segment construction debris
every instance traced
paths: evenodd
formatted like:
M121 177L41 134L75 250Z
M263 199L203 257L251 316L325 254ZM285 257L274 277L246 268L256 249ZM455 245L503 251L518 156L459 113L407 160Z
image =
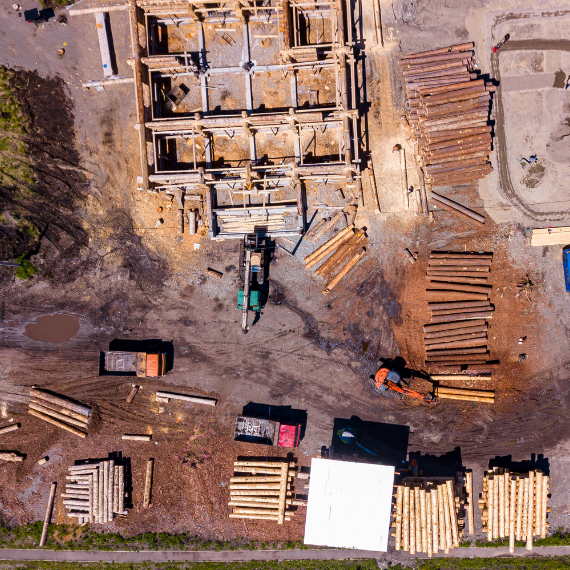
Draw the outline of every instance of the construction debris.
M31 400L30 400L28 413L40 419L76 435L83 438L87 437L87 429L92 411L91 407L69 399L64 396L56 394L52 392L35 388L30 389Z
M234 476L230 478L230 499L229 506L234 508L229 518L272 520L281 524L285 521L289 521L296 511L290 507L307 505L305 500L293 497L294 479L297 475L295 463L290 463L286 460L272 459L268 461L257 462L253 461L234 461Z
M484 177L492 171L489 156L491 149L491 127L487 125L490 105L491 93L495 91L495 87L478 78L478 70L474 58L474 43L470 42L427 52L406 54L399 62L406 84L408 119L418 143L418 153L426 184L430 187L467 184Z
M305 269L309 269L326 259L316 270L315 273L328 279L328 282L323 290L323 294L329 294L334 288L353 268L364 255L366 251L365 245L369 242L364 230L355 230L352 223L349 226L342 230L312 253L305 258Z
M459 547L459 539L463 534L466 500L463 475L461 474L456 479L431 477L405 478L395 488L395 504L393 509L395 545L396 551L403 549L413 555L417 552L424 552L430 557L442 550L448 555L450 549Z
M527 473L513 473L504 468L497 467L484 473L483 484L483 490L479 502L483 527L489 541L501 538L509 537L509 550L513 554L515 545L515 540L526 541L526 550L532 550L533 544L533 537L545 538L548 526L547 516L550 511L548 506L549 488L549 477L540 470L533 470Z
M529 302L532 302L532 294L536 285L534 283L528 274L523 278L519 279L517 283L517 297L524 295Z
M488 331L488 320L492 318L494 307L490 302L492 286L487 283L493 257L491 253L441 252L434 251L430 255L426 277L429 282L426 292L429 300L428 305L432 315L431 322L423 326L426 366L438 367L489 364Z
M125 465L121 459L110 459L99 462L94 462L90 460L68 467L69 474L65 477L67 481L65 492L61 495L68 517L77 519L78 524L88 523L97 523L101 524L113 521L114 515L126 515L125 504Z

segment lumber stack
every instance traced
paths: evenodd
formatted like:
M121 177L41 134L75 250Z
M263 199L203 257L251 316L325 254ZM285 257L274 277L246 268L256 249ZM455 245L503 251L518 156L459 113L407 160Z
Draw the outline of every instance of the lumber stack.
M305 258L305 269L309 270L316 265L321 264L314 273L325 278L328 282L322 292L326 295L330 293L338 284L356 265L365 254L368 237L363 229L355 229L353 223L341 231Z
M435 251L430 254L426 276L428 283L426 290L431 317L430 322L423 326L426 366L455 366L487 364L489 359L488 334L488 320L493 317L494 307L490 302L492 287L488 282L493 253L443 252Z
M285 213L250 214L246 214L238 209L235 213L227 213L218 215L217 220L220 227L220 232L227 233L255 233L256 229L262 228L268 231L277 231L286 229Z
M478 77L472 42L424 52L406 54L399 62L405 81L407 97L408 120L417 139L419 159L427 184L433 187L466 184L484 177L493 170L489 160L492 139L491 128L488 124L491 95L495 88Z
M125 496L125 470L124 465L112 459L99 462L90 461L68 467L65 492L61 495L68 517L77 519L78 524L89 523L103 523L112 522L115 515L126 515L124 500Z
M402 549L413 555L417 552L424 552L430 557L441 550L447 553L453 548L458 548L465 524L465 496L463 478L425 478L405 478L395 488L395 503L393 511L393 523L396 551Z
M526 549L532 550L534 537L545 538L548 526L547 516L550 511L548 506L549 488L549 477L540 470L534 470L524 474L511 472L507 469L497 467L484 473L483 484L483 491L479 500L479 504L481 511L483 530L486 534L489 541L501 538L509 537L509 543L510 553L514 552L515 540L526 541Z
M42 420L83 438L87 437L87 430L90 420L92 409L88 406L49 391L40 389L34 387L30 391L31 399L29 405L28 413Z
M531 241L531 246L565 245L570 244L570 227L558 227L556 228L538 228L532 230Z
M234 461L234 476L230 478L230 499L229 506L233 508L230 518L269 520L275 521L279 524L289 521L296 511L291 507L306 505L306 501L295 497L293 491L295 477L302 475L297 473L294 463L290 463L285 460L273 459L269 461Z

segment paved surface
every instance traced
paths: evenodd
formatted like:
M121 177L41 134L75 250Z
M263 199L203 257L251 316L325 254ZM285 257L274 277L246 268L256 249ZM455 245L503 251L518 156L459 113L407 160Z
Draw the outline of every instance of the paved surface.
M504 107L502 99L502 90L499 63L499 57L501 53L519 50L559 50L566 51L570 50L570 41L564 40L553 40L535 39L537 40L511 41L506 44L497 52L492 54L491 59L493 76L497 83L496 100L496 139L498 143L498 159L501 184L505 195L512 205L532 220L539 221L554 221L566 219L568 215L567 211L556 211L542 212L535 209L520 196L514 188L508 166L507 155L507 145L504 127L505 123L504 116Z
M218 562L288 560L338 560L372 558L380 559L389 558L394 562L428 557L421 554L413 556L404 553L400 556L372 551L331 549L315 550L267 550L207 551L57 551L37 549L0 549L0 560L78 562L115 562L119 563L188 561L193 562ZM500 548L461 548L453 550L447 555L442 554L437 557L454 558L481 558L510 556L507 546ZM532 552L520 547L515 549L514 557L553 556L570 555L570 546L554 546L552 547L537 547Z

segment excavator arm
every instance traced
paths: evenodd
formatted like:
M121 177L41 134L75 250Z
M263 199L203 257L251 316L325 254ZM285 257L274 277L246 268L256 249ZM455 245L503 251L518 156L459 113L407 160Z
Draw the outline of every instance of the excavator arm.
M378 391L385 389L401 394L404 396L408 396L421 399L428 403L432 404L436 404L436 398L428 394L424 394L410 389L406 387L402 386L400 382L395 382L389 379L388 376L391 370L382 366L375 376L375 389Z

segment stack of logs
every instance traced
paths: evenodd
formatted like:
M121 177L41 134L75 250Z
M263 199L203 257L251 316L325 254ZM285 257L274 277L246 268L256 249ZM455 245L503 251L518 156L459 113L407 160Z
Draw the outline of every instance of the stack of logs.
M446 399L466 401L471 401L494 404L495 400L495 392L492 390L482 390L458 388L454 387L436 386L434 389L434 395L439 399Z
M294 478L308 478L307 474L297 472L294 463L281 460L273 460L268 462L245 461L234 461L234 475L230 480L230 499L229 506L234 508L229 518L272 520L281 524L285 521L290 521L295 511L290 507L306 505L306 500L295 498L293 492Z
M394 516L395 538L395 547L397 551L401 548L413 555L417 552L427 553L429 557L441 550L448 554L450 549L459 547L459 540L463 533L465 512L465 497L463 481L460 477L457 484L451 479L432 477L406 478L396 487Z
M489 541L500 538L509 537L509 543L510 553L514 552L515 540L526 541L526 549L532 550L534 535L544 539L549 525L546 519L550 510L548 506L549 486L549 477L539 470L535 470L525 474L515 473L510 473L508 469L496 467L492 470L485 472L483 482L483 490L479 503L482 514L483 531L487 533L487 537Z
M44 390L33 388L30 391L31 399L28 412L31 415L83 438L87 437L87 428L89 423L92 410L89 406L73 401L61 395Z
M310 269L327 258L322 265L317 268L315 273L326 278L328 282L322 292L326 295L330 293L336 286L354 267L365 254L368 240L364 229L355 229L353 223L342 230L312 253L305 258L305 269Z
M454 366L487 364L489 358L487 333L488 325L487 320L492 318L494 307L490 303L491 285L487 284L493 254L487 254L460 252L431 252L426 278L429 282L426 292L428 297L428 305L431 312L431 322L423 326L426 358L426 366Z
M125 492L125 480L124 465L120 464L116 465L114 459L94 463L90 462L68 467L69 473L66 477L67 482L65 491L62 495L63 503L69 517L78 519L78 524L88 523L100 523L113 522L114 514L126 515L124 502Z
M420 161L428 184L435 187L469 183L486 176L493 170L488 160L491 149L491 127L487 125L490 106L491 92L495 91L495 87L478 78L474 58L474 43L470 42L427 52L406 54L399 64L403 70L409 107L408 119L418 141Z

